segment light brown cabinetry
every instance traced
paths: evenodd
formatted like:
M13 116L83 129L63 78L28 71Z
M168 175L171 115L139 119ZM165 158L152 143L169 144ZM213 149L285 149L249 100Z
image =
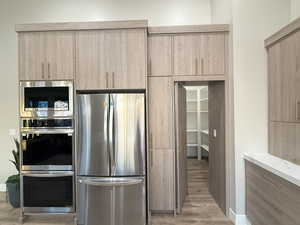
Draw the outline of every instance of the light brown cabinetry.
M77 34L77 42L76 46L77 52L77 68L76 83L77 89L145 89L146 83L146 38L144 29L125 29L123 30L112 30L90 31L79 31Z
M171 76L173 72L172 69L172 36L168 35L151 35L153 36L148 36L148 76Z
M174 165L175 154L173 149L151 149L150 170L150 210L155 211L173 211L175 207L175 191Z
M174 75L225 75L225 33L209 33L207 34L190 34L174 35Z
M172 78L168 77L148 77L149 108L149 142L150 148L155 149L170 149L174 148L174 136L173 129L174 131L173 120L173 93Z
M300 91L299 87L300 83L300 32L292 34L283 40L275 44L268 49L269 78L270 104L270 121L300 122Z
M74 75L74 63L75 51L74 46L75 42L74 33L66 31L60 32L27 32L19 34L19 68L20 80L60 80L73 79Z
M270 153L276 156L300 165L300 151L299 153L300 145L300 124L296 123L276 122L270 122Z
M257 225L267 225L271 224L278 225L300 225L300 188L293 184L247 161L246 162L246 214L251 223Z

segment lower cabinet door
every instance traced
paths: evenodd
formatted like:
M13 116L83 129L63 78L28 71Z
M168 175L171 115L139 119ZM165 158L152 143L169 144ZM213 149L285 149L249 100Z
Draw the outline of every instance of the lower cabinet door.
M173 149L151 149L150 176L150 197L149 195L150 203L150 209L152 212L159 211L169 212L174 211L175 207L175 186L174 181L175 183L174 176L174 160L175 154Z
M83 225L146 225L146 205L145 182L144 177L116 178L78 177L77 180L77 214L78 224Z

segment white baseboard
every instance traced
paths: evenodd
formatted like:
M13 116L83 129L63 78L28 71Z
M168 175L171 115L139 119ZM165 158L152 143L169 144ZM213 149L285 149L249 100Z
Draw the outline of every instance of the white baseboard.
M6 184L0 184L0 192L6 192Z
M251 225L250 221L248 220L246 215L238 214L237 214L231 209L229 209L229 218L233 221L235 225Z

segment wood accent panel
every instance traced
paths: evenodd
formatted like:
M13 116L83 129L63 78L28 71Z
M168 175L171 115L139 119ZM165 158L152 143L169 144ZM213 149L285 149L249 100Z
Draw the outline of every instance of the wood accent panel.
M46 75L45 71L46 67L45 63L46 59L45 52L44 53L45 47L44 34L39 32L34 33L23 33L18 35L19 37L19 80L42 80L46 79Z
M176 122L176 153L177 185L177 213L181 213L182 208L187 195L188 190L187 169L187 139L186 132L187 128L186 105L186 89L182 85L177 83L175 87L176 88L175 92Z
M270 151L269 149L270 154L274 155L278 157L292 162L296 164L300 165L300 124L295 123L275 122L270 122Z
M175 185L174 170L174 158L175 153L174 149L150 149L152 158L151 162L150 175L150 196L151 194L150 203L150 210L159 211L173 211L175 207L175 194L174 189Z
M203 69L202 70L201 74L208 75L220 75L225 74L225 35L224 33L221 33L217 34L202 34L201 36L200 51L200 55L198 56L200 61L203 60L201 64L199 69Z
M226 174L225 141L225 86L224 82L211 82L208 87L209 91L208 99L209 98L209 137L209 189L211 194L214 198L224 213L226 213ZM216 136L214 136L214 130L216 130Z
M184 82L197 81L205 82L212 81L223 81L227 80L227 77L224 75L219 75L213 76L215 75L209 76L201 76L195 75L193 76L174 76L172 77L174 82L178 82L180 81Z
M201 49L199 49L198 43L200 39L200 35L196 34L190 34L186 35L178 35L174 36L174 51L173 49L174 55L174 75L186 76L189 75L197 75L201 74L202 69L199 62L198 54Z
M257 225L267 225L271 224L278 225L300 225L300 187L299 187L252 163L245 161L246 171L246 214L251 223Z
M80 31L76 33L76 65L77 69L76 80L76 89L104 89L108 88L108 70L106 60L108 52L102 47L105 46L105 31Z
M265 47L271 47L271 46L294 32L299 31L300 27L300 18L295 20L286 26L281 29L277 32L265 40Z
M149 130L150 140L149 144L151 149L174 149L174 140L173 103L173 87L172 78L168 77L148 77L148 83L149 105Z
M230 28L228 24L211 24L207 25L194 25L174 26L158 26L148 27L148 33L151 34L167 34L186 33L202 33L221 32L229 32Z
M172 75L173 71L172 70L172 38L171 36L163 35L150 35L152 36L148 36L148 67L149 69L148 76L161 76L166 75L164 76Z
M126 21L106 21L84 22L75 22L53 23L45 23L23 24L19 24L15 26L16 33L17 32L42 31L59 31L82 30L100 30L105 29L103 30L112 29L119 29L142 28L147 28L148 24L148 20L128 20Z
M46 48L47 64L47 68L48 78L52 80L60 80L73 79L75 72L75 32L46 32Z

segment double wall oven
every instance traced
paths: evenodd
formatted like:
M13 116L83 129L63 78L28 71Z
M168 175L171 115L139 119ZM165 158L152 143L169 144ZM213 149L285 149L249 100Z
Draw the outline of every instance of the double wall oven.
M20 124L20 136L21 150L20 154L21 172L21 205L23 213L65 213L74 212L74 202L75 196L74 191L74 141L73 118L73 85L71 81L35 81L30 82L20 82L20 113L21 117Z

